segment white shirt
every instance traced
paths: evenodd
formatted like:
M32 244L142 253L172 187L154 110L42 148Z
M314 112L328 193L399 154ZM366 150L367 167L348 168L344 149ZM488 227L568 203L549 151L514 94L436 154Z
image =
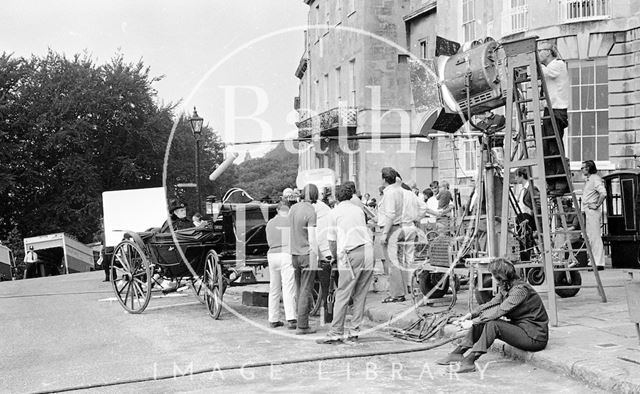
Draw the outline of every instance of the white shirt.
M38 254L34 251L30 250L26 252L24 260L25 263L34 263L38 261Z
M527 190L529 189L530 185L530 181L527 181L522 187L518 196L518 206L519 206L522 213L526 213L532 215L533 215L533 213L532 209L527 206L524 202L524 196Z
M419 201L417 196L412 191L406 190L398 183L395 183L384 188L384 197L380 204L378 212L378 225L383 227L390 222L394 225L413 225L414 221L418 220L426 214L426 203Z
M395 183L384 188L383 197L378 207L378 225L382 227L389 223L396 225L402 224L403 190L399 184Z
M328 242L327 236L330 223L330 218L331 208L321 200L319 200L313 205L317 215L316 230L316 241L317 239L319 257L325 257L331 255Z
M432 211L438 211L438 207L439 203L435 195L426 200L426 204L427 208ZM437 217L430 214L427 217L427 222L430 223L436 223L436 218Z
M597 204L600 196L606 196L606 190L602 178L597 174L590 174L588 176L583 189L582 204L582 211L586 211L590 203ZM600 207L596 208L600 210Z
M328 241L336 241L338 255L360 246L373 243L366 225L364 212L358 207L350 201L342 201L330 212L329 219L329 229L327 235Z
M416 194L412 191L403 189L403 201L402 224L405 225L410 225L414 224L414 222L419 220L426 215L426 211L427 207L424 200L420 200Z
M565 62L559 59L554 59L547 65L542 65L541 67L544 75L547 88L552 107L555 109L567 109L568 107L570 88L570 82L566 64Z

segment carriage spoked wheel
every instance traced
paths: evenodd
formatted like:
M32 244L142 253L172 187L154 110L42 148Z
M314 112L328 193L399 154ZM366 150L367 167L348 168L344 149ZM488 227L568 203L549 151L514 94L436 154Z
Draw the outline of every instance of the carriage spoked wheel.
M222 302L224 291L224 279L222 273L222 267L217 254L214 250L210 250L206 256L205 270L203 280L205 288L203 288L205 301L209 313L212 318L217 319L219 318L222 308Z
M116 297L125 310L134 314L142 313L146 308L151 298L151 289L152 275L150 263L146 255L140 246L131 240L124 240L115 247L111 264L111 283Z

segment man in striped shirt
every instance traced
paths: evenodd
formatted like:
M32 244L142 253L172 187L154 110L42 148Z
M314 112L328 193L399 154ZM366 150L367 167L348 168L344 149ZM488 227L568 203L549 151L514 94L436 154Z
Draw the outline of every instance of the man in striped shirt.
M539 351L546 347L548 340L548 315L540 297L534 289L528 284L520 281L513 264L504 258L497 258L490 263L489 268L494 281L498 283L498 292L494 298L488 302L479 306L470 313L459 319L457 323L469 331L458 347L443 359L437 361L438 364L445 365L460 363L456 373L475 372L475 361L490 348L495 339L499 339L517 348L528 351ZM471 349L467 357L463 354Z

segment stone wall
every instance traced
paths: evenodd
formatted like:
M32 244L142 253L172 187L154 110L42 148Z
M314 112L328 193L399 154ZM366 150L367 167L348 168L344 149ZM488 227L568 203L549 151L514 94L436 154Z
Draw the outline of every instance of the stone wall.
M609 97L609 123L610 161L614 163L617 168L636 168L639 162L636 157L640 157L640 27L625 32L615 33L615 43L608 57Z

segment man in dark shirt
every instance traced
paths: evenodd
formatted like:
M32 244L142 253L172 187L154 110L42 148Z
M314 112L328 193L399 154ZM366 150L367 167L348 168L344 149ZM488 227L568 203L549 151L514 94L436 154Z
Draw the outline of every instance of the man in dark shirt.
M295 273L295 281L298 295L296 307L297 313L297 327L296 334L301 335L315 333L315 329L309 327L309 314L311 306L311 295L313 288L313 283L317 269L317 245L316 236L317 214L312 204L317 201L319 194L317 186L313 184L307 184L303 190L303 200L293 205L289 211L290 234L291 239L290 244L293 266Z
M450 227L450 213L452 209L452 205L451 203L453 199L450 191L449 190L449 184L447 181L443 181L439 187L439 191L436 196L438 203L438 210L440 215L437 220L438 227Z

